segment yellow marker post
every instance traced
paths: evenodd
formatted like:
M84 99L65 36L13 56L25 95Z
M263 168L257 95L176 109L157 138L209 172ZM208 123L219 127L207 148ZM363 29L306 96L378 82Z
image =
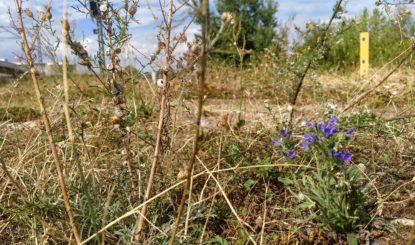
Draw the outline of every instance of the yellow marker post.
M364 32L360 33L360 77L362 78L367 75L369 68L369 33L367 32Z

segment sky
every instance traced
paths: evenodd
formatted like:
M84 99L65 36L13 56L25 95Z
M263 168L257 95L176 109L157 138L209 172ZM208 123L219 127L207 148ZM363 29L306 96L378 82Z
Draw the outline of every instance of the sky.
M158 32L157 26L162 19L158 0L139 0L139 8L136 14L139 23L135 23L130 26L130 32L132 35L130 52L139 52L149 56L156 48L156 36ZM295 16L294 23L298 26L302 26L308 21L324 21L330 18L331 12L336 0L278 0L279 4L277 18L280 23L286 22L293 16ZM13 39L13 35L5 31L3 27L10 27L10 22L9 9L13 12L15 11L14 0L0 0L0 58L5 58L12 62L15 62L15 57L23 54L20 48L18 39ZM71 27L75 27L75 32L77 39L81 40L87 50L91 53L96 52L97 48L96 35L92 33L96 25L88 15L77 12L72 6L80 6L77 0L68 0L68 10ZM58 34L60 33L60 19L62 18L63 0L24 0L23 5L23 9L30 8L35 15L37 15L37 10L41 10L49 2L51 2L53 18L52 19L52 25ZM352 16L359 15L365 7L373 10L375 0L347 0L347 15ZM185 24L180 20L185 20L187 11L185 8L181 8L175 20L178 26L182 26ZM196 25L191 25L186 35L191 38L201 29ZM121 4L124 0L110 0L110 2L117 4ZM29 19L25 17L25 22L28 27L31 24ZM177 28L176 33L182 29Z

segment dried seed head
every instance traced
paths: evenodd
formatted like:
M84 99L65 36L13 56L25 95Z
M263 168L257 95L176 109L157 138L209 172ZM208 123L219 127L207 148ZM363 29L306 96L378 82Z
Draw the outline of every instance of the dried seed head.
M67 19L63 19L65 20L62 20L62 27L64 31L68 33L70 31L70 27L69 23Z
M46 18L49 20L53 19L52 18L52 14L50 12L46 12Z
M52 6L48 4L46 5L45 6L45 10L46 12L50 12L52 7L50 7Z
M186 43L187 42L187 38L184 32L181 32L179 35L179 41L178 39L179 43Z
M122 48L116 48L114 51L115 54L120 54L122 50L120 49Z
M136 14L137 10L137 6L134 4L135 5L131 5L128 10L128 12L132 17Z
M30 18L33 18L33 12L28 8L26 8L25 11L26 16Z
M186 170L185 169L181 169L177 175L177 180L181 180L186 179L188 175Z
M46 13L42 11L41 13L40 11L40 17L39 17L41 21L45 21L46 19Z
M121 117L119 117L115 115L111 117L111 123L115 125L118 124L122 123L121 122Z
M79 64L85 66L90 66L91 64L89 60L81 59L80 58Z
M114 116L116 116L120 118L123 116L123 111L119 108L115 108L114 112Z
M221 20L223 23L227 23L234 24L235 16L235 14L233 13L228 12L224 12L224 14L223 12L221 16Z

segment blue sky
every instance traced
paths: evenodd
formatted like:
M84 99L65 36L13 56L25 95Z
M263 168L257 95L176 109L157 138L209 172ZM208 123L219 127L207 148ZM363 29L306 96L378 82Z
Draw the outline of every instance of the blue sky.
M160 8L157 0L139 0L140 7L136 15L140 23L131 25L130 30L132 35L131 46L135 49L149 56L154 51L155 47L157 30L156 26L160 23L161 19ZM330 16L335 0L279 0L279 9L277 16L280 23L288 21L291 16L295 15L294 23L298 26L302 26L307 20L322 21L327 20ZM96 37L92 31L95 25L87 15L76 12L73 8L69 8L69 17L73 26L76 26L76 36L81 39L86 47L91 53L95 51L97 46ZM36 9L40 9L50 1L52 6L53 16L53 24L60 34L59 21L62 15L63 0L24 0L24 8L29 7L36 15ZM16 39L5 39L11 35L0 29L0 58L6 58L12 62L16 54L21 55L22 53ZM351 16L359 15L364 8L373 9L375 0L347 0L347 7L348 15ZM14 10L14 0L1 0L0 5L0 26L9 26L10 24L8 9ZM191 37L200 29L197 25L192 25L189 29L188 36ZM74 0L69 0L68 6L76 5L80 5ZM178 18L185 16L186 9L183 9L179 14ZM121 4L124 0L109 0L116 4ZM150 5L156 19L153 18L149 8ZM176 32L180 31L179 28Z

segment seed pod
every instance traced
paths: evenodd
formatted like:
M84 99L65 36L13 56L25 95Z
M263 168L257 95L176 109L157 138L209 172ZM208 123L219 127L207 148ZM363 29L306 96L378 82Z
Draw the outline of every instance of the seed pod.
M46 16L45 12L42 11L40 14L40 19L41 21L45 21L46 20Z
M135 5L131 5L128 10L129 13L132 18L136 13L137 11L137 6L134 4Z
M116 48L114 51L115 54L120 54L122 50L120 49L122 48Z
M53 19L52 18L52 14L49 12L46 13L46 18L49 20Z
M124 114L122 110L122 109L117 107L116 109L115 107L114 114L114 115L121 118L121 116L122 118Z
M33 18L33 12L28 8L26 8L25 11L26 16L30 18Z
M121 117L119 117L115 115L111 117L111 123L115 125L116 124L120 124L121 122Z
M52 5L47 4L45 7L46 12L50 12L52 7L50 6Z
M68 19L64 19L63 21L62 19L62 27L64 31L69 32L70 30L70 26L68 21L66 20Z

